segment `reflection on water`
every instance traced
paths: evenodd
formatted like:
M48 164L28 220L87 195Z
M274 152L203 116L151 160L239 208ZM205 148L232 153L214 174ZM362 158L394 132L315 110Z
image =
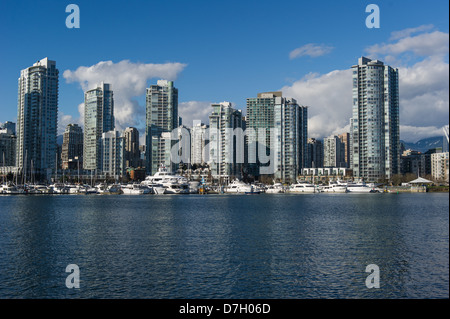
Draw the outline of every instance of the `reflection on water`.
M0 298L6 298L448 298L449 274L448 194L374 194L352 195L343 194L277 195L247 195L172 196L0 196ZM65 285L67 264L77 264L80 269L80 289L68 289ZM369 289L365 286L366 268L371 263L380 267L380 289Z

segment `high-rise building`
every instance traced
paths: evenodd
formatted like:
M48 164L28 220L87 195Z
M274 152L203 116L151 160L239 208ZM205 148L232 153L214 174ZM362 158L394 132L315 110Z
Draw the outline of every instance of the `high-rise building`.
M247 104L246 127L247 128L249 172L255 176L266 174L271 175L283 181L295 182L298 174L302 168L308 166L307 137L307 111L308 107L299 105L295 99L282 97L282 92L271 92L259 93L256 98L247 98ZM261 154L270 156L269 160L265 163L260 157ZM266 167L273 167L272 173ZM276 134L272 138L271 134ZM271 144L275 142L275 146Z
M177 143L173 135L172 137L173 132L162 132L161 134L153 136L151 142L149 149L151 150L152 166L152 171L157 172L160 167L164 167L171 172L175 172L179 165L175 165L171 158L171 153L172 147Z
M322 141L314 138L308 138L307 142L308 146L308 159L309 161L307 167L312 168L321 168L323 167L324 159L324 149Z
M323 143L324 147L324 167L346 167L345 160L345 145L343 144L338 136L332 136L325 138Z
M431 154L431 174L433 178L437 181L445 182L449 183L449 152L442 152L440 153L435 153Z
M178 113L178 89L174 87L173 81L158 80L156 85L152 85L147 89L146 96L146 169L147 173L152 175L155 174L162 163L160 164L161 156L153 157L153 154L159 154L165 150L163 148L157 149L153 149L153 147L162 147L165 143L162 144L154 140L160 138L163 132L171 132L179 126L180 120Z
M277 142L274 148L276 159L276 167L275 178L285 182L295 183L301 169L307 166L308 157L307 146L307 107L299 105L295 99L289 98L277 97L275 100L275 110L274 114L275 118L276 138Z
M424 153L418 151L410 150L410 149L404 151L401 156L401 161L400 174L404 175L409 173L414 174L419 177L424 177L431 174L431 155L437 152L441 152L441 149L431 149Z
M205 155L207 144L208 146L209 138L207 135L209 126L202 123L199 121L195 122L191 131L191 164L205 164L206 154Z
M58 98L59 83L58 80L59 72L54 61L44 58L31 66L21 71L21 75L18 81L18 105L17 128L16 166L20 170L29 169L32 163L36 178L49 179L52 171L55 167L56 156L57 152L57 140Z
M4 124L3 127L0 131L0 166L9 166L11 167L16 165L16 144L17 138L15 134L15 130L10 127L9 128ZM7 124L12 122L6 122Z
M114 178L119 179L125 173L124 160L124 137L120 136L120 132L114 129L114 130L107 132L102 133L102 136L100 140L100 149L101 157L100 155L101 169L100 167L102 173Z
M449 152L446 152L442 153L435 153L431 154L431 176L437 181L443 182L447 182L448 184L449 178L448 170L449 171L448 161L449 155L448 157Z
M338 136L341 142L344 146L344 157L345 167L350 167L350 133L346 132L347 133L343 133Z
M3 129L7 130L7 134L16 135L16 123L10 122L11 121L6 121L3 125Z
M351 121L351 136L350 140L351 146L351 166L354 176L370 181L377 181L387 179L400 172L400 150L399 127L399 83L398 70L386 65L380 61L361 57L356 65L352 66L353 92L353 113Z
M87 170L94 170L101 169L100 139L102 138L103 133L111 131L115 129L114 106L114 101L113 92L111 89L111 85L102 82L99 86L86 92L85 93L84 126L83 160L83 168Z
M140 161L139 138L139 132L136 128L132 127L128 127L123 131L124 143L124 153L125 167L129 167L136 168L140 166Z
M242 112L232 107L231 102L223 102L212 104L213 111L209 117L209 165L213 176L220 178L226 179L232 176L239 178L241 177L244 160L244 145L243 134L239 136L235 137L235 130L238 129L242 133Z
M275 127L275 117L274 113L275 109L276 97L282 99L282 92L278 91L274 92L270 92L258 93L256 98L247 98L247 111L246 118L248 154L248 171L250 175L256 176L260 176L260 166L268 166L268 161L263 160L262 163L258 155L259 154L265 154L269 155L271 148L270 130ZM271 153L272 157L269 161L275 162L274 153L273 149ZM259 136L260 132L264 136Z
M83 135L82 128L76 124L68 124L64 133L63 134L63 141L61 154L62 168L65 169L77 169L82 159L83 153Z

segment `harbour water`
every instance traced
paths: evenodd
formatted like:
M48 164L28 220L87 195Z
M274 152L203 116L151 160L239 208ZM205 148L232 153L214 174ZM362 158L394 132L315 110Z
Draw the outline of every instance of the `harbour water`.
M449 193L379 194L321 194L206 195L90 196L52 195L24 196L0 196L0 298L201 298L226 299L249 298L253 299L354 298L449 298ZM80 272L80 288L67 288L65 282L67 277L66 268L70 263L78 265ZM368 264L378 265L380 272L380 288L367 289L366 278L371 274L365 271Z

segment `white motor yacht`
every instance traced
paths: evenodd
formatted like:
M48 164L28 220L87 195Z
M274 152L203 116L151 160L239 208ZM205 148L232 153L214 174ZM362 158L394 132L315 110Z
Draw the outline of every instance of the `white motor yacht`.
M80 193L80 189L84 187L83 186L74 184L70 184L66 186L68 189L68 194L75 195Z
M165 189L164 195L165 194L189 194L190 192L189 184L187 183L180 183L174 182L172 183L167 183L164 185Z
M20 190L14 185L12 184L3 184L0 188L0 193L3 194L13 195L14 194L21 194Z
M299 182L295 184L293 184L290 186L289 191L291 193L314 193L318 192L315 185L305 182Z
M115 194L120 194L121 192L121 186L117 184L107 185L106 183L102 183L95 186L95 187L97 190L98 194L106 195Z
M164 194L165 192L166 187L165 187L161 184L155 183L151 183L147 181L148 182L141 182L140 186L149 188L151 194Z
M141 182L141 185L143 185L153 189L154 194L182 194L189 193L190 186L188 179L182 176L171 174L164 166L161 166L156 174L152 176L147 176L144 181ZM164 192L161 188L161 184L164 188Z
M227 193L249 193L253 191L253 190L252 186L245 183L236 179L237 180L235 180L224 188L224 192Z
M280 193L284 193L285 191L285 190L284 186L280 183L276 183L272 185L271 185L266 188L265 193L274 194Z
M65 186L67 185L57 183L50 185L50 187L53 191L53 194L68 194L69 192L69 188Z
M157 195L164 194L166 190L166 188L161 184L154 184L156 185L152 185L151 189L152 189L154 194L159 194Z
M348 192L347 187L347 185L345 184L334 182L329 182L329 184L321 187L322 188L320 188L322 192L331 193L344 193Z
M138 184L130 184L126 185L121 187L121 188L124 195L139 195L148 194L150 193L150 189L147 186Z
M347 189L349 193L373 193L378 192L376 189L369 186L366 183L362 182L354 182L352 183L348 183L347 185Z
M51 194L52 192L51 188L48 187L48 186L41 184L37 184L39 185L35 185L34 187L37 192L37 193L46 194Z

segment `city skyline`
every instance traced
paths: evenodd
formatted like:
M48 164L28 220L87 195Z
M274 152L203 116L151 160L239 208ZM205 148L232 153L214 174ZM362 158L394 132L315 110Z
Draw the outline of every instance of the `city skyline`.
M143 18L134 2L120 13L114 5L94 12L109 31L104 35L106 39L114 39L114 50L101 49L90 34L99 24L93 20L94 10L104 6L99 3L87 5L80 0L81 26L79 30L67 29L64 24L66 3L38 7L6 3L2 4L2 12L9 15L1 18L0 26L4 29L16 29L15 38L7 34L2 35L6 47L0 56L8 62L0 79L2 99L0 122L17 122L17 83L18 71L45 57L57 61L60 72L58 135L62 133L69 122L84 125L83 93L102 81L112 84L115 94L116 127L121 131L129 126L136 127L142 133L145 128L145 89L160 79L174 80L180 91L179 113L185 125L192 126L192 120L207 120L212 102L230 101L245 113L245 100L259 92L282 91L284 96L295 98L301 105L310 105L308 137L321 138L349 131L348 120L351 116L351 67L360 56L379 59L400 70L400 139L408 141L416 141L422 138L441 134L443 125L448 123L448 72L448 4L431 1L425 5L419 2L408 2L408 6L380 1L381 29L368 29L365 25L365 4L348 3L344 11L335 3L317 4L298 4L286 1L270 6L273 2L263 1L257 5L246 3L228 7L218 4L203 5L202 1L194 2L191 9L182 12L187 6L178 1L172 12L175 18L169 26L159 17L151 21L144 19L117 26L105 17L111 13L111 20L132 12ZM50 28L58 41L35 46L35 50L22 51L17 39L26 30L10 18L19 14L28 17L36 11L45 11L43 22L38 21L35 29L44 31ZM146 39L132 36L135 27L143 27L146 21L153 27L172 31L172 40L153 34L146 45ZM82 40L98 49L82 54L78 45ZM263 22L273 19L271 15L283 17L283 27ZM167 4L140 4L145 9L163 10ZM216 13L235 18L219 23L214 20ZM318 12L322 15L318 22L311 21ZM151 48L150 54L136 48ZM191 19L202 15L204 20ZM290 20L297 16L297 25ZM192 22L188 27L182 28L188 21ZM52 19L44 19L50 13Z

